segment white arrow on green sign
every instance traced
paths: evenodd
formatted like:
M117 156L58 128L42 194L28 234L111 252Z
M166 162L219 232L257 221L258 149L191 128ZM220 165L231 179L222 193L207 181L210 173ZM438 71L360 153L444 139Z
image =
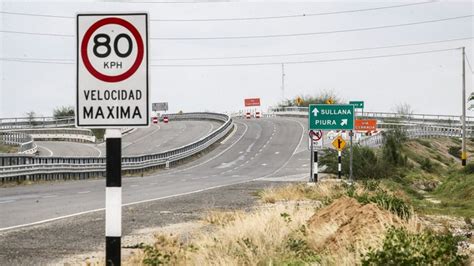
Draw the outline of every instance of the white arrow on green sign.
M361 109L364 109L364 101L351 101L348 103L355 106L355 108Z
M343 105L323 104L310 104L309 107L309 130L350 130L354 129L354 105L348 104Z

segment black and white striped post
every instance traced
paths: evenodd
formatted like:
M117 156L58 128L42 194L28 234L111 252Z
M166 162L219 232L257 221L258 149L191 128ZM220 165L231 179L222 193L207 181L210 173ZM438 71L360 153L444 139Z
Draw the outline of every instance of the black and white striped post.
M313 166L314 164L313 169L314 169L313 176L313 182L318 182L318 154L317 150L313 150Z
M121 129L106 129L106 202L105 215L106 223L105 227L106 231L106 265L111 265L116 266L121 264L121 234L122 212L122 199L121 176Z
M340 150L338 150L338 178L341 179L342 177L342 151Z

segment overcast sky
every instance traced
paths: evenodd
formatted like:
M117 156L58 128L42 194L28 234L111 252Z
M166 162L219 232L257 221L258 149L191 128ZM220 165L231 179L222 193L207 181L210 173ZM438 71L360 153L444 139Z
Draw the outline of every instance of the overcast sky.
M63 105L74 105L76 88L75 79L75 14L93 12L148 12L151 20L149 28L151 38L247 36L290 34L338 31L342 32L290 37L193 40L149 40L151 102L168 101L171 111L237 111L244 108L243 98L260 96L263 110L278 103L282 98L282 66L278 63L286 62L284 98L293 98L298 95L313 95L325 90L332 90L345 100L365 100L366 111L390 111L399 103L409 103L416 113L449 114L461 115L462 63L461 50L450 50L412 55L376 58L360 60L343 60L324 62L306 62L315 61L393 55L465 47L469 61L473 64L473 39L422 45L382 49L306 55L231 59L163 60L181 58L253 56L317 52L399 45L474 37L473 17L412 25L360 31L346 31L353 29L412 23L463 16L474 14L474 4L470 1L438 1L402 7L334 14L265 19L195 21L199 19L254 18L336 12L393 6L402 4L425 2L421 0L406 2L393 1L283 2L170 3L155 3L151 1L129 2L86 2L2 1L0 17L0 117L24 116L30 110L42 115L51 115L54 108ZM173 65L247 64L245 63L277 63L273 65L210 66L168 66ZM472 71L466 66L468 94L472 91ZM3 31L56 34L68 36L60 36L7 33ZM63 16L59 17L32 16L32 14ZM191 21L152 21L159 20L195 20ZM28 14L6 14L10 12Z

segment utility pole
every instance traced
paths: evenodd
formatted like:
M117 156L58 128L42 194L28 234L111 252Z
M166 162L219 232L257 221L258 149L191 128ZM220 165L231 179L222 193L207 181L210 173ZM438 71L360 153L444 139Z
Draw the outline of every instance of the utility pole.
M462 166L466 165L467 156L466 147L466 88L465 83L466 85L465 74L465 47L462 47L462 77L462 83L463 81L462 88L462 152L461 154Z
M285 98L285 92L284 94L285 86L285 75L284 64L280 65L282 66L282 83L281 87L282 91L282 100L286 99Z

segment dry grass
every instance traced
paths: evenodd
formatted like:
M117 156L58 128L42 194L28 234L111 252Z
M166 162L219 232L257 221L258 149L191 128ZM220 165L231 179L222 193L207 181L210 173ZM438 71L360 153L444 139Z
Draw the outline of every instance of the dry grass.
M234 221L238 218L240 218L244 215L244 211L229 211L215 210L211 210L206 213L202 219L203 222L208 224L224 226Z
M392 226L404 227L414 232L421 229L416 217L405 221L388 211L380 209L376 204L370 204L362 205L352 198L343 196L324 208L317 210L320 206L313 201L299 201L279 202L269 205L264 205L250 212L238 212L234 214L227 212L213 211L204 217L204 223L211 223L212 229L202 230L183 242L178 236L157 234L155 248L163 254L168 254L169 259L164 264L181 265L276 265L296 263L308 264L321 263L325 265L349 265L360 264L361 254L366 252L369 247L376 248L380 247L386 232ZM151 257L142 253L135 256L125 264L136 265L141 264L145 258Z
M352 198L344 196L314 214L308 222L310 231L309 235L311 246L316 250L324 254L322 264L327 265L354 265L360 263L361 255L368 251L369 247L376 248L381 246L387 230L392 226L399 227L404 227L413 232L417 232L421 230L421 225L416 217L412 217L407 221L402 220L397 216L386 210L381 209L375 204L370 204L362 205Z
M270 188L262 191L259 194L261 201L265 203L274 203L280 201L288 201L313 200L318 200L327 201L325 200L336 198L342 195L345 191L344 184L340 182L321 182L314 186L309 186L305 184L299 184L295 185L293 184L281 187L274 188Z
M194 243L198 251L194 253L190 256L193 265L255 265L259 263L263 263L273 259L282 260L288 259L285 253L289 253L285 246L289 236L299 229L314 213L314 203L307 202L304 204L293 203L289 204L282 203L273 205L271 208L261 208L253 212L243 215L239 215L234 221L210 234L201 234Z

